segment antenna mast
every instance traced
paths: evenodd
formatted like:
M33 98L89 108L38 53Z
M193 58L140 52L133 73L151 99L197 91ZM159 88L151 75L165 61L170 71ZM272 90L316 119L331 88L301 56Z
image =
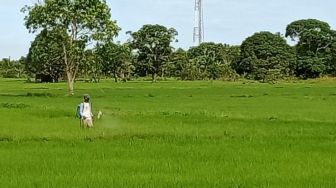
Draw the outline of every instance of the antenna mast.
M195 0L195 22L193 34L193 41L195 46L199 45L200 44L204 41L204 28L203 11L203 0Z

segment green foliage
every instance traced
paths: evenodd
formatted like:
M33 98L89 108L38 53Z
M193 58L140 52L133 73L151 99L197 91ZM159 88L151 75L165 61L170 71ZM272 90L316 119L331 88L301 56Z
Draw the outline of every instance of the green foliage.
M25 59L26 58L22 57L18 60L12 60L9 58L4 58L1 60L0 61L0 77L9 78L19 78L23 77L24 73L25 73L24 66Z
M103 68L102 71L107 75L111 75L115 78L115 82L118 82L119 77L120 78L124 81L126 81L129 77L133 70L132 63L131 65L132 57L131 50L128 44L116 44L112 42L108 42L103 44L99 44L96 48L99 58Z
M138 63L136 67L137 70L145 71L147 73L152 74L152 81L155 82L157 74L159 74L162 70L164 63L168 61L172 51L171 42L173 42L177 35L177 31L173 28L169 28L169 29L164 26L160 25L145 25L136 32L131 33L131 41L130 45L136 54L136 58Z
M261 32L255 34L244 41L241 47L241 57L240 61L235 68L241 74L246 74L250 78L263 81L271 81L289 76L292 74L292 68L295 64L295 53L294 49L289 46L286 42L284 38L279 35L268 32Z
M237 80L239 74L248 78L266 82L270 82L296 75L300 78L314 78L324 75L336 75L336 31L332 30L328 23L314 19L300 20L290 23L286 29L286 36L297 42L296 47L290 47L279 33L261 32L247 38L240 47L210 42L201 44L186 51L182 49L174 50L171 45L177 35L177 31L173 28L167 28L161 25L145 25L136 32L128 32L130 39L126 44L113 43L113 39L120 30L114 21L110 20L110 10L105 0L62 0L58 1L47 0L31 7L27 6L22 10L28 14L25 19L25 24L30 31L35 33L41 31L32 45L28 57L26 69L30 75L40 73L52 75L57 78L66 73L70 93L72 93L74 81L78 75L91 78L94 82L99 82L101 75L113 76L116 82L121 79L125 81L134 78L151 76L154 83L157 76L181 78L183 80L214 80L218 79ZM7 71L12 78L15 71ZM89 48L96 45L95 49Z
M74 82L78 73L80 64L85 57L85 49L91 42L98 41L112 40L118 33L119 29L115 22L111 20L110 8L107 5L105 0L61 0L57 1L53 0L46 0L42 3L24 7L22 11L26 13L25 24L29 31L34 33L43 30L57 30L65 32L66 34L65 40L58 41L63 48L63 57L68 83L68 89L70 94L73 94L74 86Z
M79 68L80 70L81 76L87 78L88 76L91 80L92 81L96 83L100 82L100 80L103 74L103 65L100 60L99 57L98 53L94 50L89 49L84 52L84 56L82 60L82 62Z
M35 39L31 44L25 65L25 69L29 75L34 75L38 74L49 75L51 76L54 82L56 82L64 75L65 71L65 66L63 56L63 46L59 41L68 41L66 34L64 32L57 30L53 30L49 31L44 29L40 34L37 35Z
M301 20L295 21L291 23L287 26L286 32L286 36L290 37L294 40L299 40L296 46L297 54L297 59L298 59L296 71L297 76L305 78L315 78L320 76L323 74L333 74L335 69L335 64L333 60L333 49L336 39L335 31L332 31L328 23L321 21L313 19L309 19L307 20Z
M111 16L110 9L104 0L57 0L59 1L51 0L44 0L43 4L36 4L33 6L27 6L22 9L23 12L27 12L28 14L25 18L25 24L30 32L36 32L41 29L53 29L58 28L66 30L72 40L82 40L86 42L94 40L96 41L110 39L117 35L119 29L114 21L110 20Z
M211 42L207 43L203 43L198 46L189 49L188 54L189 58L193 60L199 72L199 79L217 79L225 77L227 78L234 77L236 73L232 70L231 66L236 60L239 56L239 49L236 47L231 47L227 45L220 44L216 44Z
M313 31L325 33L328 33L330 30L331 29L329 24L325 22L319 20L313 19L306 19L295 21L289 24L286 29L286 33L285 36L287 37L291 37L293 41L294 40L301 40L302 38L306 38L303 36L306 35L308 31Z
M333 76L336 76L336 33L334 30L333 33L334 38L332 44L328 50L327 49L328 55L328 61L326 71L327 73Z
M314 57L306 56L305 57L299 56L297 60L296 71L297 75L301 76L303 78L316 78L320 76L326 69L326 67L323 59L318 57Z
M193 71L189 71L188 65L190 62L187 51L181 48L179 48L171 53L169 60L165 65L166 75L176 77L181 77L182 80L194 80Z
M207 43L203 43L198 46L194 47L193 47L188 51L189 57L195 61L200 72L200 78L203 79L207 78L210 79L214 79L219 78L219 67L222 61L221 50L223 46L221 45L223 44Z

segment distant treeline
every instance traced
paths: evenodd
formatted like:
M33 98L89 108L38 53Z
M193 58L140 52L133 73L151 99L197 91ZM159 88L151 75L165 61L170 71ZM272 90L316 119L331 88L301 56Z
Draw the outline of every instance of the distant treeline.
M121 30L111 15L111 9L105 0L92 0L88 1L76 0L65 0L61 1L43 1L22 8L22 12L25 13L24 23L29 32L38 34L32 43L27 56L18 61L11 61L5 58L1 63L0 74L5 77L20 77L24 75L28 78L35 78L40 81L55 82L62 80L68 81L68 94L74 95L74 84L76 79L83 78L97 82L102 78L110 77L118 81L125 81L142 77L150 78L154 82L159 78L175 78L183 80L235 80L239 78L252 79L265 82L283 79L300 78L304 79L325 76L334 76L336 72L335 64L336 33L328 23L314 19L300 20L291 23L287 26L285 36L279 33L259 32L249 37L239 46L230 46L226 44L204 43L189 49L173 49L172 43L177 41L178 32L174 28L170 28L160 25L145 25L136 32L127 32L129 40L123 44L113 41ZM295 46L287 45L286 38L290 38L295 41Z
M225 44L218 44L210 42L203 43L187 50L181 49L173 49L172 45L178 34L176 30L159 25L145 25L137 32L128 32L130 38L125 44L117 43L112 40L98 43L92 49L82 48L81 43L76 44L78 50L72 53L73 61L79 62L77 78L83 78L97 82L102 78L113 78L117 82L147 77L155 81L159 78L174 78L184 80L234 80L241 78L258 80L264 82L286 79L297 78L305 79L336 75L336 31L332 30L329 24L315 19L299 20L291 23L287 26L285 36L279 33L259 32L249 37L239 46L232 46ZM0 61L0 76L5 77L36 77L41 81L47 81L56 82L67 78L67 72L64 57L64 48L68 48L61 41L63 35L62 31L43 29L32 43L27 56L15 61L6 58ZM294 46L288 45L285 37L289 38L296 42Z

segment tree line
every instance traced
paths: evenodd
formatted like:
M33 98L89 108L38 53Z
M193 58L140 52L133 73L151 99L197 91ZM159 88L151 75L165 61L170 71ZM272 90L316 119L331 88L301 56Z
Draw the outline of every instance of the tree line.
M17 61L10 61L3 59L0 63L0 74L5 77L20 77L24 75L30 78L35 77L53 82L64 80L68 81L69 93L72 94L74 89L74 83L77 78L85 78L97 83L102 78L112 78L117 82L145 77L150 79L154 82L163 78L174 78L184 80L235 80L239 78L251 79L266 82L282 79L301 78L301 79L316 78L322 76L334 76L336 72L336 33L328 23L314 19L298 20L287 25L285 36L279 33L259 32L245 39L240 46L233 46L208 42L186 49L173 49L172 44L177 41L178 32L174 28L170 28L160 25L145 25L136 32L127 32L129 39L126 43L115 42L114 40L120 30L115 21L111 19L110 9L104 0L64 0L58 1L46 0L42 3L24 7L22 11L26 13L25 24L29 31L38 34L32 43L27 56ZM293 40L295 45L290 46L287 42L288 38Z

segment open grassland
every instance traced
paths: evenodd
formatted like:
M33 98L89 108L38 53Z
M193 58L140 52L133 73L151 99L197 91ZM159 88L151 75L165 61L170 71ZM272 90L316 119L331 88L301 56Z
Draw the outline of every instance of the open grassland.
M163 187L228 187L232 188L255 187L336 187L336 81L309 81L294 83L271 84L210 82L163 82L155 84L144 82L136 82L116 84L108 81L99 84L77 83L77 95L72 97L66 96L66 83L52 84L28 84L18 80L0 80L0 187ZM104 118L96 121L94 130L79 130L79 122L75 117L75 110L84 93L89 93L92 97L93 108L104 112Z

